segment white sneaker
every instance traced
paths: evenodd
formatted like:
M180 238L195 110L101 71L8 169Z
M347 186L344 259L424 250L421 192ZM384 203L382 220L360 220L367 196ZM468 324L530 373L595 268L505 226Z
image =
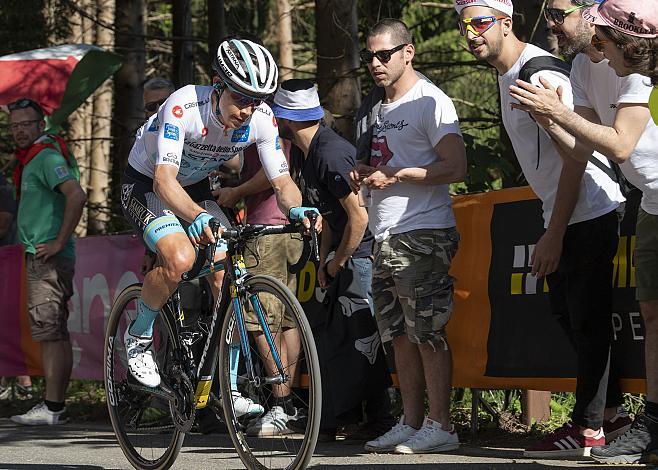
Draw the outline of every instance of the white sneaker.
M57 425L64 424L69 420L65 417L66 407L60 411L56 412L51 412L43 402L36 405L24 414L11 416L10 420L18 424L29 425Z
M404 423L404 415L402 415L398 423L390 430L381 436L371 441L366 442L364 449L369 452L390 452L394 450L397 445L405 442L415 434L418 430Z
M287 414L282 407L277 405L271 409L254 423L247 428L247 435L251 437L270 437L293 433L294 432L287 427L287 422L295 417Z
M250 416L259 416L264 413L264 409L261 405L254 402L251 398L245 397L238 391L232 391L233 408L235 412L235 416L240 417L245 415Z
M157 365L153 357L152 351L150 350L152 343L152 338L145 338L131 335L129 326L124 333L124 343L128 360L128 368L133 377L142 384L148 387L155 387L159 386L161 381Z
M421 429L405 442L395 446L395 453L406 454L412 454L429 453L449 451L457 449L459 445L458 435L455 431L453 425L451 431L447 431L443 430L439 422L426 418Z

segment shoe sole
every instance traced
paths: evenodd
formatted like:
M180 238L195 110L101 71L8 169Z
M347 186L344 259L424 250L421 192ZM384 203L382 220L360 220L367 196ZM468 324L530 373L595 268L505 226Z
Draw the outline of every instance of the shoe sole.
M276 430L268 431L260 431L256 433L246 433L248 437L257 437L261 438L270 437L277 437L290 435L296 433L292 430L285 429L280 431Z
M396 446L392 446L384 448L382 447L377 447L366 445L365 444L364 449L365 451L373 453L393 453L394 451Z
M397 454L420 454L435 453L446 452L456 450L459 448L459 444L444 444L444 445L433 447L428 449L420 450L414 450L410 448L406 447L399 448L397 447L393 450Z
M609 464L637 464L641 463L642 454L629 454L627 455L622 455L607 457L592 455L590 455L591 458L600 463Z
M573 449L564 450L542 451L524 451L523 457L530 458L556 458L560 459L564 458L581 457L590 457L591 447L585 447L587 448Z
M625 426L609 433L605 435L606 440L606 444L610 444L611 443L616 439L627 432L631 427L631 424L629 424Z

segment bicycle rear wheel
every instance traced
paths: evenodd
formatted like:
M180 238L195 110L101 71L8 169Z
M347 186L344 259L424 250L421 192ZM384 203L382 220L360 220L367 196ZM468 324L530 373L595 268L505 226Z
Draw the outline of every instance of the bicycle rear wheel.
M108 321L105 339L105 387L108 409L114 431L120 446L127 459L135 468L149 470L167 469L173 464L181 448L185 434L179 431L174 425L168 401L147 392L130 374L127 364L127 356L123 342L123 334L137 314L137 300L141 294L141 284L134 284L123 290L112 307ZM160 313L155 323L153 349L161 375L166 374L173 355L177 349L177 333Z
M232 302L225 316L220 337L219 368L222 401L226 423L235 448L246 467L250 469L275 469L297 470L306 468L314 452L319 430L321 409L321 388L319 362L311 329L301 305L284 284L271 276L257 275L245 280L247 299L241 299L241 312L254 309L255 303L261 306L265 318L277 318L269 314L276 308L284 313L269 326L272 336L272 344L280 357L286 379L283 384L273 385L266 379L279 374L273 364L273 353L260 329L250 332L249 349L251 353L256 380L250 381L246 371L245 354L241 352L237 376L238 389L243 396L249 397L266 409L269 417L277 417L267 433L260 424L265 421L236 415L231 387L231 345L239 344L239 323ZM282 415L280 406L283 390L288 391L294 405L294 413ZM285 347L286 353L280 354Z

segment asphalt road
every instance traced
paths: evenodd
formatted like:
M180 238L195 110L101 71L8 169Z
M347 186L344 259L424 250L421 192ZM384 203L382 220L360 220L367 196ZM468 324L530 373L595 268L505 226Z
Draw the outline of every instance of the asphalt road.
M0 419L0 469L23 470L29 469L58 470L93 470L130 468L115 440L111 427L100 424L71 424L53 427L25 427L14 424L7 419ZM405 468L425 470L448 470L466 468L477 470L527 469L538 470L566 467L582 469L607 468L587 461L539 461L522 458L522 450L464 445L455 453L410 456L366 454L361 447L341 442L329 443L319 443L310 468L321 469L398 469ZM244 468L234 452L228 435L187 435L183 448L173 469L205 469L221 470ZM638 469L640 466L613 466L611 470L626 468Z

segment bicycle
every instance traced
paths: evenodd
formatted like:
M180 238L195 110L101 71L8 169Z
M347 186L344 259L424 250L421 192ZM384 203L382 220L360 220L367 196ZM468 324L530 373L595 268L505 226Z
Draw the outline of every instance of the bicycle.
M216 244L199 251L195 265L181 280L187 281L207 275L215 270L226 268L221 294L216 301L210 317L201 317L191 326L186 324L177 289L162 309L154 326L153 349L162 380L158 388L145 387L135 380L128 370L123 334L136 315L136 302L141 292L141 284L131 285L122 291L110 311L105 338L105 379L107 403L113 429L124 454L135 468L147 470L169 468L178 456L186 433L191 430L197 410L208 406L217 414L223 409L224 420L237 453L247 468L296 470L306 468L313 454L319 432L321 400L320 370L313 336L304 312L297 299L283 283L273 277L249 274L243 260L247 241L263 235L300 232L300 225L250 225L226 229L221 237L228 241L227 259L213 263ZM247 432L250 416L237 416L233 406L231 382L231 347L239 343L241 353L237 375L238 391L265 406L272 397L271 385L289 384L297 411L296 431L268 438L250 437ZM301 344L297 355L283 363L276 344L283 332L283 318L293 322L299 334ZM259 326L267 341L268 351L262 354L250 341L243 313L250 308L257 314ZM279 325L268 324L260 299L263 295L280 302L285 312ZM297 272L307 264L313 250L317 258L317 234L312 228L309 236L305 235L302 257L289 271ZM215 372L219 372L220 398L210 391ZM303 388L290 372L295 368L307 372L302 376ZM219 225L214 219L210 225L217 241ZM274 373L267 373L267 362L277 364ZM316 215L309 211L307 215L314 227Z

